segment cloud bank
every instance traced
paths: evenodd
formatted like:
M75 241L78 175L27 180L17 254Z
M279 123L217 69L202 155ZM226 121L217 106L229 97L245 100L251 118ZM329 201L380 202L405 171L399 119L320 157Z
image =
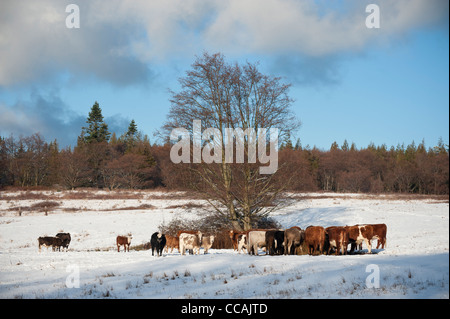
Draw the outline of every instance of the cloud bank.
M147 86L158 81L161 65L179 68L178 61L191 63L194 55L199 55L204 51L221 52L231 58L246 56L265 58L274 74L287 76L288 80L303 85L332 85L340 82L340 62L371 49L398 43L415 30L426 28L439 28L448 33L448 20L449 2L445 0L315 0L156 0L110 1L92 0L1 0L0 6L0 134L10 133L29 135L39 132L49 139L57 137L61 145L73 145L86 118L71 110L55 88L65 87L76 82L77 88L94 83L108 84L118 89L139 85ZM380 9L380 29L368 29L365 24L367 14L364 8L371 3L376 3ZM78 4L80 11L80 29L66 28L66 6L72 3ZM121 132L128 122L119 115L106 120L112 131ZM18 89L15 102L5 102L1 92L14 92ZM28 91L29 99L23 97L23 91Z
M0 86L13 86L38 80L43 81L50 80L63 70L77 76L88 76L120 86L124 86L147 82L154 76L151 64L198 54L205 50L230 54L253 54L298 57L309 59L322 59L348 52L359 52L371 46L388 43L416 28L427 26L448 26L448 1L438 0L385 0L375 1L380 6L381 20L381 29L366 29L366 5L374 1L332 1L284 0L218 0L204 1L196 0L116 1L82 0L76 2L80 9L80 29L66 29L66 6L73 1L48 0L39 1L25 0L21 1L7 0L2 2L0 13Z
M34 90L27 99L21 99L11 106L5 104L0 101L0 135L8 136L12 131L15 137L24 136L30 136L35 133L39 133L49 141L57 140L60 147L65 147L76 144L77 138L81 132L81 128L86 125L86 120L88 115L81 115L70 108L60 97L59 92L55 91L49 94L44 94ZM105 118L109 131L114 132L119 136L125 132L129 124L129 120L118 114Z

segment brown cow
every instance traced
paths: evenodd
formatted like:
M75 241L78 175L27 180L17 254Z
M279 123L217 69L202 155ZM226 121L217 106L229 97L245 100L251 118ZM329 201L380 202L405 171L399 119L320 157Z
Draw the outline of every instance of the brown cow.
M170 253L172 253L174 248L176 248L179 252L179 237L176 236L166 235L166 243L165 250L167 253L169 248L171 249Z
M379 249L380 246L380 244L383 250L385 248L387 231L387 225L385 224L370 224L371 227L372 225L373 231L373 235L372 240L375 239L377 239L377 244L376 249Z
M41 247L44 246L48 248L48 247L52 247L52 251L59 250L62 245L63 247L63 241L61 238L57 237L43 236L45 237L39 237L38 240L39 248L39 252L41 252Z
M116 239L116 243L118 251L119 253L120 251L120 246L122 245L124 246L124 250L126 253L127 249L129 253L129 249L131 242L132 236L130 235L126 236L122 236L118 235Z
M201 247L205 248L204 249L204 254L207 254L209 249L210 249L213 244L214 240L214 235L209 235L211 236L203 236L202 239Z
M342 248L342 254L345 255L347 254L347 248L349 241L349 237L348 233L344 227L337 226L333 226L325 229L327 237L328 237L328 245L327 254L330 254L331 248L335 248L336 252L335 253L337 256L340 252L341 248Z
M323 253L323 249L325 244L325 229L321 226L310 226L306 228L305 233L305 242L308 248L308 253L311 255L318 249L321 255Z
M229 231L229 235L233 245L233 249L239 251L238 247L239 245L239 236L243 235L247 235L247 232L242 232L231 230Z
M241 251L241 249L245 253L244 249L247 249L247 235L245 234L241 234L239 235L238 236L238 252L240 255Z
M276 230L270 230L265 233L265 240L266 250L266 254L268 253L271 255L275 255L275 250L276 246L275 239L275 234Z
M370 225L357 225L353 226L345 226L346 231L347 230L349 237L349 241L351 244L351 248L350 253L354 253L355 247L359 246L363 241L365 242L367 247L368 247L368 251L369 255L371 252L371 240L374 236L373 231L373 227Z

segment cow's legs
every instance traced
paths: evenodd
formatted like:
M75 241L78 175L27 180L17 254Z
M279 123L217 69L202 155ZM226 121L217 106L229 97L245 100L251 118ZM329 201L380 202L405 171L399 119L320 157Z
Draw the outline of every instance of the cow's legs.
M368 248L368 253L371 254L371 244L370 240L369 240L365 238L364 240Z

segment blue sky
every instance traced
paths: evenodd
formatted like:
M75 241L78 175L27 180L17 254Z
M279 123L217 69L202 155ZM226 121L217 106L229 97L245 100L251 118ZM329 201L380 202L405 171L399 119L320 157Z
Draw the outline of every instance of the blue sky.
M439 0L357 1L256 0L202 1L198 0L136 1L6 1L0 3L0 136L27 136L39 131L48 141L56 138L62 147L75 144L92 104L98 100L110 129L121 135L133 118L140 130L154 141L153 133L162 126L170 107L168 89L177 90L178 80L203 51L211 53L222 52L229 62L259 62L261 71L277 76L292 84L290 95L296 102L291 107L303 124L293 139L300 138L303 146L309 145L328 150L334 140L341 146L345 139L359 148L366 147L371 143L378 145L419 144L424 138L427 148L436 145L440 137L449 144L449 64L448 1ZM364 23L367 15L364 8L372 2L380 7L380 29L367 29ZM67 29L65 8L71 2L80 7L80 29Z

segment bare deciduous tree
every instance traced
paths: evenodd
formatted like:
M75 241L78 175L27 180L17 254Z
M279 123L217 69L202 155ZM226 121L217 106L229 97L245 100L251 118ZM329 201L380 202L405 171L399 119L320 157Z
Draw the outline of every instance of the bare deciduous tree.
M226 215L236 229L250 229L254 220L266 215L276 207L275 201L281 190L289 184L287 179L280 183L276 183L280 169L274 174L261 174L259 168L264 162L260 158L255 162L249 161L250 132L254 132L256 140L262 136L260 129L278 129L279 140L299 127L299 122L291 112L290 107L293 101L288 94L290 85L282 83L280 78L262 74L258 69L257 65L249 63L243 65L227 63L221 53L210 55L206 52L194 62L191 70L187 71L186 76L179 79L181 90L177 92L171 92L171 107L164 130L168 137L174 128L183 128L190 132L193 144L202 138L195 136L194 121L201 121L201 131L209 127L220 131L220 140L202 141L202 146L214 144L211 150L220 155L220 160L213 163L193 163L188 165L193 175L193 188L198 189L220 214ZM226 160L226 143L243 143L245 163L232 163ZM227 135L227 129L240 130L249 133L240 138ZM195 158L190 147L190 158ZM266 148L268 143L259 147Z

